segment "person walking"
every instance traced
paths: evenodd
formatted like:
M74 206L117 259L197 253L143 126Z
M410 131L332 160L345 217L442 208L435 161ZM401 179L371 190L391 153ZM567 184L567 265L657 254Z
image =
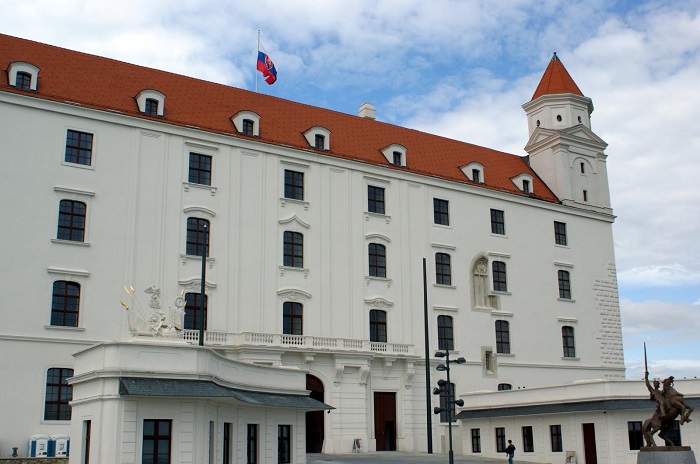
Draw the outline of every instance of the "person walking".
M508 462L509 464L513 464L514 455L516 447L512 444L512 440L508 440L508 446L505 451L508 457Z

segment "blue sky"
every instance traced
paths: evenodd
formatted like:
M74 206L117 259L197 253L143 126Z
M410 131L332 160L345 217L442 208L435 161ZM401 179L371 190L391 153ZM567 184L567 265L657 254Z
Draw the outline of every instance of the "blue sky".
M380 120L521 155L528 135L525 115L519 106L529 100L554 50L584 93L593 99L592 127L609 145L607 151L611 194L616 220L614 230L628 378L641 378L643 371L642 342L648 342L651 376L700 377L700 31L700 4L695 0L658 1L560 0L289 0L285 1L163 0L27 0L0 4L0 32L243 88L255 90L257 31L262 29L262 43L278 68L278 82L269 87L259 79L260 92L355 115L362 102L374 103Z

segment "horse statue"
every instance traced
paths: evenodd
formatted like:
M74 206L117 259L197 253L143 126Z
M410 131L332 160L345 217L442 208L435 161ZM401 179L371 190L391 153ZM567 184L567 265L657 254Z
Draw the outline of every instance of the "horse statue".
M660 385L659 381L655 379L652 387L648 378L649 374L647 370L645 373L645 382L650 394L650 400L656 401L657 407L653 415L643 423L642 430L647 447L657 447L653 435L659 432L659 437L663 439L666 446L675 446L672 440L668 437L674 425L676 418L680 416L680 425L692 420L688 418L694 409L684 401L684 397L673 387L674 377L671 376L663 380L663 389L659 390Z

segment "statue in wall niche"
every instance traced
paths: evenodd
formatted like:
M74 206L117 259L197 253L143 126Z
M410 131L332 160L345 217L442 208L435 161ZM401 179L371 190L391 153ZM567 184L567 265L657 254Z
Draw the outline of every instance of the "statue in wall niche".
M654 401L658 404L652 417L644 421L642 428L643 434L647 447L655 447L657 446L654 440L654 434L659 433L659 437L663 439L666 446L675 446L669 435L673 428L676 419L680 416L680 425L692 421L689 417L693 410L693 407L686 403L682 394L673 388L674 377L670 376L661 382L657 379L653 379L653 386L649 381L649 373L647 368L646 349L645 345L645 383L650 394L650 400Z
M167 316L160 303L160 288L152 286L143 291L150 296L148 310L144 310L135 294L136 292L134 287L123 287L129 296L131 305L121 301L122 306L127 310L129 329L133 335L168 337L180 337L181 335L184 323L184 313L185 302L183 298L184 289L174 302L175 308L168 308Z

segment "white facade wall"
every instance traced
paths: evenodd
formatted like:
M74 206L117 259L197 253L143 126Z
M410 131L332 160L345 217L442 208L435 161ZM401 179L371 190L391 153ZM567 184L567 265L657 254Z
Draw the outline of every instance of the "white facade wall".
M130 339L121 287L133 284L144 302L143 288L160 286L166 306L183 290L199 292L200 259L185 255L186 218L199 217L211 220L211 250L207 266L208 330L228 334L217 346L233 359L307 370L325 383L325 401L338 409L326 417L326 451L350 452L353 438L363 438L373 450L373 391L388 391L397 393L397 448L425 450L422 259L427 257L431 350L437 349L437 315L454 317L456 354L467 359L466 366L454 366L453 379L459 394L477 390L495 390L499 383L530 387L589 378L622 378L624 374L611 227L612 216L477 187L322 155L23 96L0 93L0 164L5 180L1 187L4 215L12 220L0 232L6 246L1 282L4 299L0 343L4 352L17 353L0 372L0 382L31 393L31 400L3 394L0 408L23 418L17 423L0 425L0 454L23 442L33 433L68 432L69 425L42 421L46 368L72 366L71 354L92 343ZM320 347L305 339L302 346L251 342L245 334L282 334L282 302L298 298L304 304L304 335L359 342L362 348ZM474 310L471 303L471 265L480 256L507 263L508 293L497 294L501 308L493 311ZM50 327L51 288L54 280L72 280L82 284L79 328ZM79 199L87 204L86 244L56 242L56 224L60 199ZM63 163L67 128L94 134L93 165L88 168ZM497 357L498 367L493 376L481 369L484 346L496 351L494 324L499 319L511 323L511 354ZM304 270L282 267L282 235L287 229L304 234ZM187 183L189 152L213 156L212 187ZM387 310L388 351L369 350L369 309ZM368 278L368 243L383 243L387 248L387 279ZM304 202L283 199L284 169L304 172ZM434 256L439 251L452 255L452 286L436 286ZM385 187L386 215L367 213L367 185ZM450 226L433 225L433 197L450 201ZM562 358L561 326L575 327L576 359ZM571 272L573 297L571 301L558 300L557 272L560 268ZM490 234L490 208L505 211L505 236ZM567 223L568 246L554 244L553 221ZM436 425L436 437L445 431Z

